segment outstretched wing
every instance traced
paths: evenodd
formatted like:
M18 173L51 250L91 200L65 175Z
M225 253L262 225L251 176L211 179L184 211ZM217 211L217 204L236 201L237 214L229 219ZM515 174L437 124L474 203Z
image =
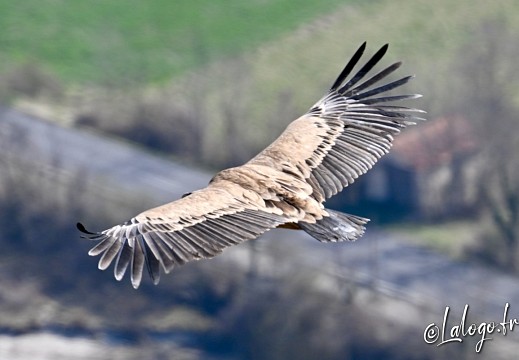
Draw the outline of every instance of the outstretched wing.
M395 63L361 82L387 52L387 44L378 51L348 80L347 79L362 56L366 46L365 42L353 56L325 96L321 99L302 117L292 122L276 141L250 161L250 163L266 165L303 177L313 188L313 196L320 202L336 194L370 169L378 159L389 151L394 137L400 130L422 118L416 116L422 110L389 104L387 103L420 97L420 95L379 95L407 83L413 76L408 76L382 85L378 83L401 66L400 62Z
M212 257L222 252L224 248L255 238L268 230L293 219L286 217L279 208L266 206L265 202L258 194L227 181L215 181L205 188L171 203L143 212L125 223L98 233L89 232L78 222L78 229L83 232L85 237L99 242L96 246L90 250L89 255L101 255L98 268L105 270L115 260L114 272L116 280L121 280L129 266L131 267L131 281L134 288L139 286L145 264L154 283L158 284L160 277L160 266L167 274L177 265L181 265L189 261Z

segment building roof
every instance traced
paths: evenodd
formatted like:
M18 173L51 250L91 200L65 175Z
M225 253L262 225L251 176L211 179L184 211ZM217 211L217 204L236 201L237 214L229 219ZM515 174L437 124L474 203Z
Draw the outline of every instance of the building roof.
M404 132L396 138L393 148L393 159L405 165L420 171L427 170L452 162L456 158L470 155L478 150L478 144L473 127L469 120L462 116L458 115L441 117L426 121L422 126L412 128Z

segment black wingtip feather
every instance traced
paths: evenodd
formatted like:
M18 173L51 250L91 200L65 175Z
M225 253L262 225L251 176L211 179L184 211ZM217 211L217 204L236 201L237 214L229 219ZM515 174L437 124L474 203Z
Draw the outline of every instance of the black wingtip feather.
M357 50L353 56L351 58L345 67L339 75L335 81L330 89L330 91L332 91L337 90L339 86L343 83L346 78L351 72L362 56L365 50L367 43L368 42L364 42Z
M400 100L415 99L420 98L423 96L419 94L408 94L410 95L405 95L387 96L378 98L374 98L366 99L362 100L362 104L367 105L377 104L385 102L402 101Z
M342 94L344 93L357 83L370 71L374 68L377 63L381 60L388 50L389 44L386 44L380 48L368 61L351 79L338 90L339 93Z
M380 93L386 92L393 89L403 85L405 84L414 77L412 74L411 76L407 76L398 80L391 82L379 87L354 96L351 96L351 100L352 99L358 100L370 97L376 95Z
M343 96L351 96L358 93L363 90L371 86L395 71L402 65L402 62L396 62L381 71L375 75L374 75L367 80L360 84L342 93Z
M88 231L82 223L78 222L77 222L76 226L79 231L85 234L90 235L97 235L97 233Z

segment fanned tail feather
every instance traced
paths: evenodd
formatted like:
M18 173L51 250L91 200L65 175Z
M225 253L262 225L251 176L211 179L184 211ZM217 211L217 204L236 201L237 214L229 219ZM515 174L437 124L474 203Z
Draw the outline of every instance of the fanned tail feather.
M355 241L365 233L365 224L370 221L368 219L340 212L334 210L326 209L329 215L319 220L315 223L310 223L300 222L298 224L303 230L316 239L321 242Z

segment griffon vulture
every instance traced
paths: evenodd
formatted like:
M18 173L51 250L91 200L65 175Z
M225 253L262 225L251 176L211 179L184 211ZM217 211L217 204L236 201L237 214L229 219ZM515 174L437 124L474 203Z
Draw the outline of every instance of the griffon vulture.
M401 62L394 63L368 78L363 80L387 52L387 44L375 53L353 76L349 77L365 51L366 42L354 54L324 97L311 107L308 112L288 125L286 129L273 143L244 165L224 170L215 175L206 188L191 193L173 202L145 211L124 223L98 233L87 231L81 223L76 224L84 237L99 242L88 253L92 256L101 255L98 268L104 270L115 260L114 272L116 280L121 280L129 266L132 286L138 288L145 265L155 285L160 281L160 266L167 274L176 266L195 260L214 257L228 247L256 238L268 230L279 227L303 230L321 242L353 241L363 235L368 219L327 209L322 203L354 182L357 177L367 172L381 156L389 151L394 137L404 128L420 118L416 116L421 110L391 104L398 101L417 98L421 95L388 95L384 93L408 82L413 76L408 76L382 84L380 82L400 67Z

